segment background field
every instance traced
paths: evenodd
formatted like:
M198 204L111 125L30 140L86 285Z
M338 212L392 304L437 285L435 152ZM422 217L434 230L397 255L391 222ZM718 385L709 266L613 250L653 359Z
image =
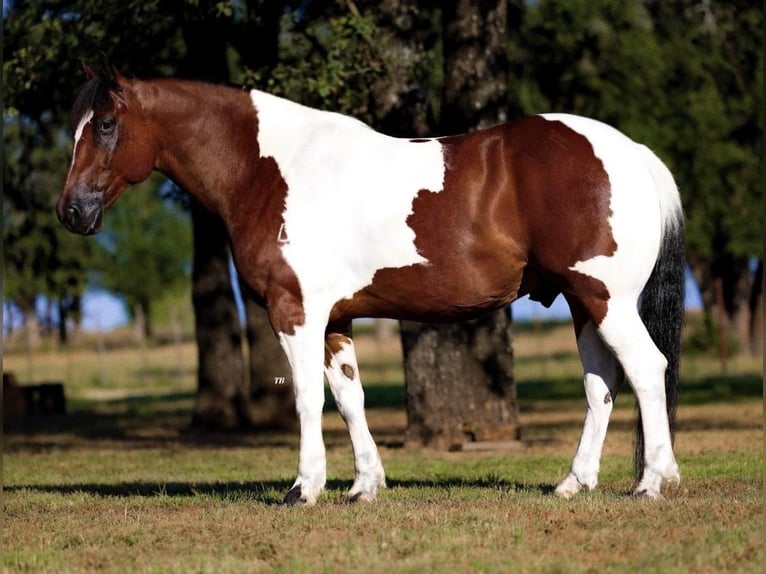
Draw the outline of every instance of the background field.
M582 426L584 401L573 338L567 325L526 325L516 337L516 373L523 417L520 445L501 451L442 452L402 447L406 419L398 340L381 343L364 334L357 339L371 428L381 448L389 485L374 504L349 506L342 502L354 472L346 431L328 395L325 422L329 479L327 491L314 509L290 508L278 504L293 479L297 457L298 433L200 434L187 429L194 392L195 352L191 344L144 349L112 348L108 341L72 352L6 353L3 369L15 371L21 382L63 380L71 413L65 417L30 420L12 425L3 436L4 570L10 572L510 572L762 572L763 560L763 358L740 357L730 361L726 377L713 357L693 356L685 358L676 450L682 470L682 485L660 502L635 501L627 496L631 486L633 398L628 392L618 398L605 449L599 490L569 501L556 500L551 491L566 472Z

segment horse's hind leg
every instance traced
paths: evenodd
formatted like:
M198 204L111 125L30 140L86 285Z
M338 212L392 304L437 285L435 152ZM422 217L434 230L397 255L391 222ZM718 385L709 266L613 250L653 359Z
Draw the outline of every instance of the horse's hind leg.
M594 325L577 301L569 300L577 335L577 345L583 368L587 407L585 419L581 437L567 477L558 485L555 491L556 495L568 499L585 487L590 491L597 486L601 454L614 401L624 378L623 370L615 357L600 337Z
M325 373L338 408L348 428L352 444L355 468L355 480L348 494L348 501L355 502L359 500L368 501L375 499L378 488L385 487L385 473L376 446L368 427L364 409L364 396L352 339L342 334L333 333L326 336L325 347Z
M609 300L607 314L598 327L598 332L620 362L635 393L642 416L644 443L644 472L634 491L634 495L652 498L660 498L662 484L678 484L680 480L678 466L674 457L666 404L665 381L665 372L667 361L652 340L638 313L635 298L625 297Z

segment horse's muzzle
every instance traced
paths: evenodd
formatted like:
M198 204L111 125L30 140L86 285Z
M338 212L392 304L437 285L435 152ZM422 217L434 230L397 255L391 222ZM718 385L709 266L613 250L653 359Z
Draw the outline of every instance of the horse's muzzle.
M67 201L60 201L57 206L57 214L59 219L69 231L83 235L89 235L94 234L101 230L103 219L103 203L102 194L94 193L88 193L70 197Z

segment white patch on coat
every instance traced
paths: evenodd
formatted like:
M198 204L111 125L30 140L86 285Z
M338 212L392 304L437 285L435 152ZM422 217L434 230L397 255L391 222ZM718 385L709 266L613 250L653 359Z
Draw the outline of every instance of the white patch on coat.
M339 114L315 110L254 90L251 97L258 114L259 129L258 140L261 156L275 159L288 188L283 215L286 240L281 246L283 256L298 278L305 302L313 302L326 308L368 286L378 270L428 263L415 247L415 233L407 224L414 200L421 190L440 192L443 187L445 171L442 145L436 140L418 143L383 135L355 119Z
M680 218L680 202L675 184L667 168L644 146L636 143L609 125L587 118L563 114L542 114L545 119L562 122L569 128L582 135L591 143L595 154L601 161L610 181L610 207L612 212L609 222L617 248L612 255L600 255L584 261L577 262L571 269L603 281L613 296L617 294L631 294L637 296L642 290L653 268L659 252L661 238L665 228Z

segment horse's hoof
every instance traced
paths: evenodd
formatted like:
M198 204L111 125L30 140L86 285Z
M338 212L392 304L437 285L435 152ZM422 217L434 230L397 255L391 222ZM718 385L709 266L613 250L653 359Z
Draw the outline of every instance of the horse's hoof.
M345 501L349 504L366 503L373 502L377 497L371 493L367 493L360 491L352 494L350 492Z
M567 500L571 499L582 490L582 485L573 474L570 473L557 487L554 492L555 496Z
M577 490L562 488L560 487L555 489L554 494L557 497L566 500L571 500L575 494L577 494Z
M656 491L646 488L638 488L632 492L632 496L635 498L647 500L664 500L663 496L660 492Z
M299 484L294 486L288 491L283 500L283 504L292 506L298 504L306 504L306 499L301 496L302 494L301 487Z

